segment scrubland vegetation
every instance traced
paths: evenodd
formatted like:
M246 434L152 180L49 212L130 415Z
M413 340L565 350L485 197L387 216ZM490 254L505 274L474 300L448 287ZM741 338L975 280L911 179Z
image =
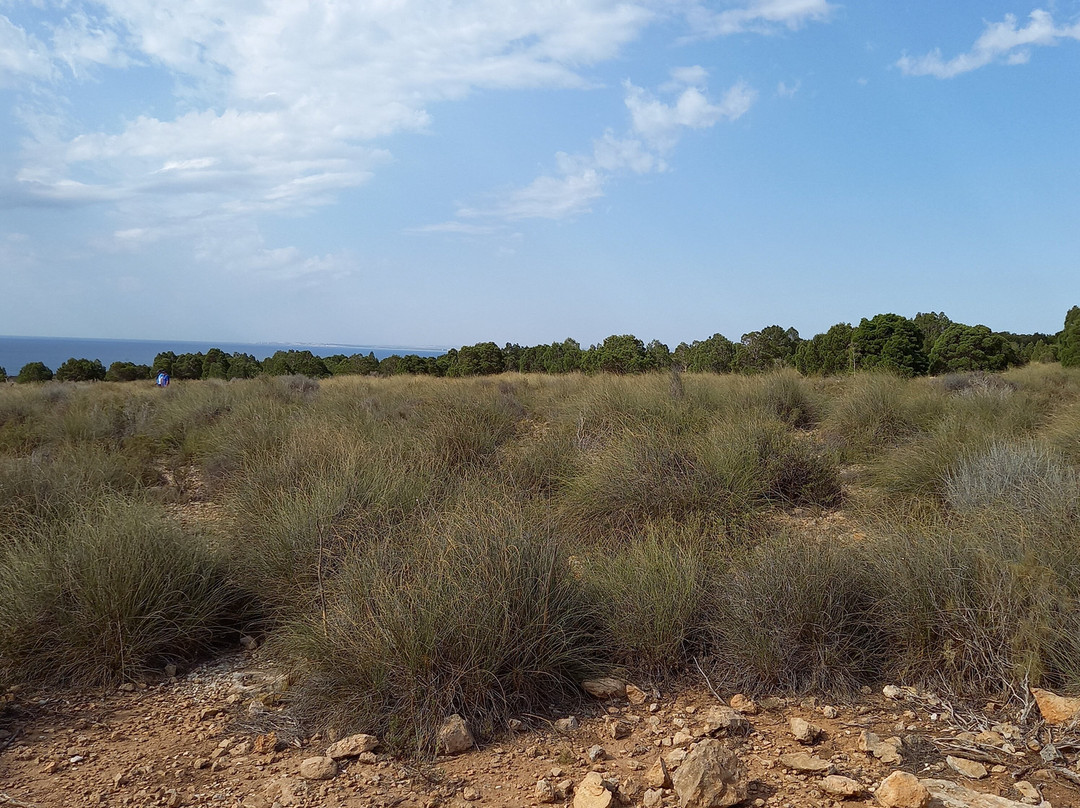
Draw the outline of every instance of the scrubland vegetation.
M400 751L429 751L440 718L457 711L482 733L495 733L509 716L543 712L578 693L582 676L623 668L642 681L704 672L714 685L764 690L845 690L882 681L925 682L959 695L1008 697L1027 683L1069 690L1080 685L1080 371L1044 363L1006 372L909 379L873 373L808 380L790 370L753 376L661 372L636 376L508 374L468 379L268 376L247 380L116 384L52 383L0 387L0 686L21 682L62 686L117 683L234 646L241 632L258 633L268 650L297 672L291 707L310 724L375 733Z

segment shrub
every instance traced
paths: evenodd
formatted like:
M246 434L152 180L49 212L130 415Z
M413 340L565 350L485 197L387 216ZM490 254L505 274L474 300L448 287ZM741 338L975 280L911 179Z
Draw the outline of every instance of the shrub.
M811 541L785 533L777 533L750 548L733 552L726 574L713 579L706 621L707 640L715 661L715 675L732 687L758 690L777 687L793 691L817 690L846 691L876 676L886 653L877 628L866 617L876 600L877 585L867 558L851 545Z
M582 577L586 589L599 611L601 643L615 662L659 676L675 670L686 657L697 630L708 574L706 539L710 526L701 518L681 522L665 519L647 524L641 534L615 548L599 549L586 559L587 572Z
M960 512L989 508L1007 508L1028 516L1053 515L1065 518L1076 514L1080 498L1080 476L1055 453L1031 440L1013 443L994 443L984 449L968 451L945 480L945 498L950 507Z
M718 482L718 487L733 494L737 501L757 504L772 503L784 505L834 507L840 503L841 490L836 459L810 436L795 433L783 423L763 418L722 422L702 438L700 446L704 466Z
M220 559L195 537L184 534L157 511L146 505L109 496L35 535L28 533L0 548L0 664L14 680L64 684L109 684L137 678L169 661L190 660L217 645L238 605L231 598Z
M297 709L316 725L331 726L339 732L364 731L377 734L390 749L419 753L433 752L436 729L448 714L461 714L481 738L494 732L509 716L546 709L577 694L582 675L595 668L600 658L594 643L595 622L579 586L551 535L522 522L512 511L479 502L475 508L425 526L408 540L403 536L363 549L342 571L329 589L325 622L315 616L292 627L291 644L310 669L297 697Z
M896 446L931 424L944 408L944 397L922 382L906 380L884 373L860 373L837 384L833 403L822 423L822 432L827 441L838 448L846 459L862 459Z
M888 639L890 659L887 671L900 680L925 681L930 678L963 695L1011 694L1016 683L1025 682L1052 687L1073 686L1080 676L1080 609L1076 581L1080 560L1074 520L1066 528L1028 524L1015 513L994 509L955 520L894 521L886 516L869 545L884 590L871 612Z

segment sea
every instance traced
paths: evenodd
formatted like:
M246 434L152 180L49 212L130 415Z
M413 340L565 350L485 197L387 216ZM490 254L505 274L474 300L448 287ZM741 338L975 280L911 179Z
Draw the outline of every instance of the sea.
M278 351L307 350L319 357L373 353L379 360L394 354L401 355L438 356L446 353L446 349L427 347L368 346L335 344L252 343L101 339L0 336L0 366L11 376L16 375L23 366L32 362L41 362L54 371L69 358L99 360L107 369L111 363L119 361L150 365L158 353L172 351L177 354L188 353L205 353L213 347L230 354L239 352L252 355L261 361Z

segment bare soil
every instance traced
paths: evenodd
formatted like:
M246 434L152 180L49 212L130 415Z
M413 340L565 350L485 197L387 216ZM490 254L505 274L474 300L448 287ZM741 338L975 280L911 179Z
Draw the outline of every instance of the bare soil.
M176 677L107 692L9 692L0 713L0 808L63 806L247 806L255 808L323 806L429 808L436 806L538 806L537 780L578 782L592 769L638 792L631 804L640 805L647 772L660 757L685 744L709 708L721 702L705 681L687 682L670 692L651 691L644 703L635 706L624 700L583 702L578 729L560 733L552 722L523 715L524 727L464 754L419 763L392 758L377 750L365 760L344 760L333 780L305 780L299 772L302 760L323 754L331 738L299 736L279 698L288 682L254 651L231 655ZM955 780L979 791L1021 800L1016 780L1030 781L1055 808L1080 805L1080 791L1071 781L1079 748L1028 716L1009 714L993 704L962 711L929 694L908 690L895 700L873 692L848 703L825 704L815 699L760 698L747 735L728 739L749 771L751 791L746 806L785 808L876 805L870 794L886 775L898 768L926 777ZM840 801L821 791L821 776L792 772L778 761L782 754L801 751L830 762L835 772L855 779L867 790L863 797ZM887 765L858 747L862 731L904 738L903 763ZM1019 724L1023 734L1014 751L973 741L975 733L1003 723ZM980 759L992 773L978 781L962 778L945 765L946 754ZM801 717L824 729L820 742L802 747L788 730L790 717ZM1051 763L1038 753L1052 741L1065 757ZM630 728L628 738L612 738L612 717ZM677 805L676 793L664 791L662 805ZM572 793L556 800L556 805L572 804Z

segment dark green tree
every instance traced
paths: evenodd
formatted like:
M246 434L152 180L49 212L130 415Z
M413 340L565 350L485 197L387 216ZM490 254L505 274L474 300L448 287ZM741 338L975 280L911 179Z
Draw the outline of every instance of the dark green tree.
M484 342L473 345L464 346L457 351L455 356L446 371L446 375L456 377L497 374L502 372L504 367L504 358L503 351L493 342Z
M231 379L236 378L255 378L261 371L261 365L253 355L240 352L234 352L229 359L227 373L227 378Z
M928 355L939 336L954 322L943 312L919 312L912 320L919 329L923 335L923 351Z
M99 359L76 358L72 357L62 363L55 373L55 378L60 381L101 381L105 379L106 369Z
M6 370L3 366L0 366L0 383L6 382L8 378Z
M906 376L922 375L927 372L929 361L923 349L923 335L913 321L897 314L889 313L876 315L870 319L863 318L853 333L852 342L857 368L870 370L875 369L886 370Z
M591 371L607 372L619 374L639 373L647 368L645 343L633 335L610 335L601 344L590 346L584 361L584 366Z
M152 378L151 368L148 365L117 361L110 364L105 376L105 380L111 382L126 382Z
M201 379L224 379L229 378L229 369L230 359L229 355L220 349L216 348L212 348L206 352L203 359Z
M1080 307L1072 306L1066 315L1063 331L1059 334L1057 342L1057 356L1063 367L1071 367L1080 366Z
M177 379L196 380L202 378L203 355L200 351L196 353L184 353L177 356L173 362L173 369L170 375Z
M736 346L728 339L719 332L704 340L696 340L688 346L683 351L677 350L684 358L681 362L689 372L702 372L725 373L732 371L735 358Z
M517 344L506 343L502 349L503 357L503 372L515 372L519 371L520 365L525 349L521 346Z
M742 335L741 344L745 349L736 353L737 369L746 372L762 372L784 367L790 364L800 340L798 332L795 328L784 329L777 325L772 325L760 330Z
M934 344L929 356L930 372L935 373L970 371L1000 371L1019 363L1019 358L1011 343L1003 335L992 333L986 325L969 326L955 323L945 329Z
M1057 347L1056 343L1048 343L1041 339L1032 346L1027 361L1041 363L1048 363L1057 361Z
M852 355L851 349L853 329L849 323L838 323L822 334L817 334L810 340L801 341L792 359L794 366L803 374L833 375L850 372Z
M53 379L53 371L41 362L32 362L24 365L20 370L16 378L16 383L25 383L49 381Z
M644 368L650 370L658 370L670 368L672 363L672 358L670 350L667 345L655 339L649 342L645 349L645 357Z
M174 375L173 366L177 357L175 353L171 351L157 353L151 367L152 375L155 376L160 372L164 372L170 375Z
M332 368L327 361L328 368L335 374L349 374L366 375L379 372L379 361L371 351L367 356L357 353L344 358L336 363Z
M316 356L309 350L289 351L288 362L290 373L315 378L322 378L332 375L321 358Z

